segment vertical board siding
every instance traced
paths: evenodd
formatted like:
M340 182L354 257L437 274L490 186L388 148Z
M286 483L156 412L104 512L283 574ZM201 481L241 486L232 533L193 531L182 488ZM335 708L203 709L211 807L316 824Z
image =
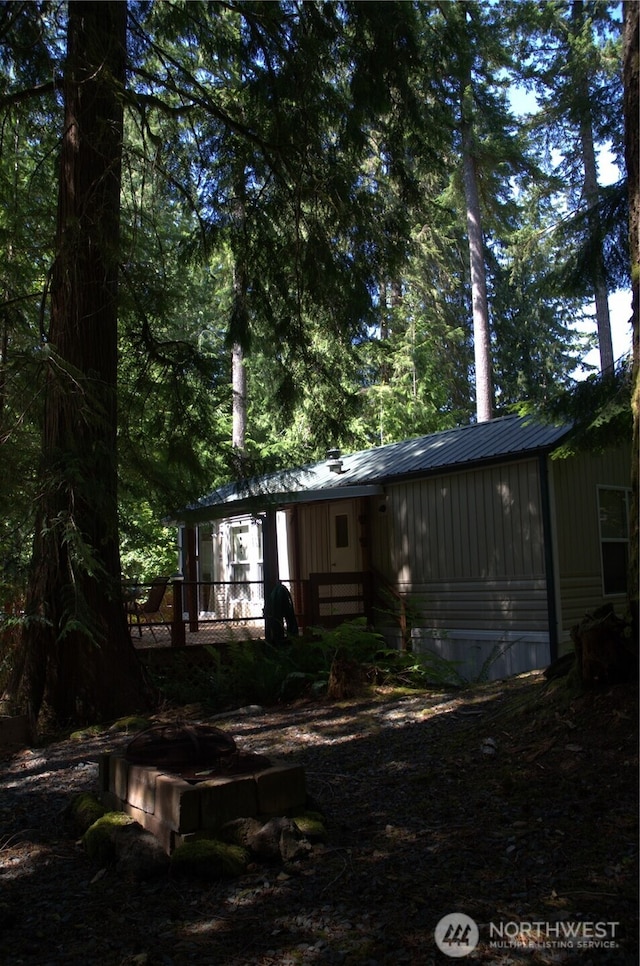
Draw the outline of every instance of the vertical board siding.
M567 576L581 572L600 573L600 554L597 485L623 486L630 487L630 473L631 461L630 452L616 451L610 453L595 455L580 454L568 460L559 460L551 462L555 501L560 571Z
M311 573L326 572L330 569L328 509L326 504L310 504L299 508L299 545L301 572L301 576L305 578Z
M400 538L389 542L388 551L392 554L391 569L400 583L418 584L431 580L537 575L544 573L544 554L540 495L536 461L529 460L487 469L451 474L389 486L388 509L390 529ZM385 549L378 540L376 552L384 554Z
M414 626L424 628L489 633L509 632L547 636L548 630L547 593L538 462L534 458L492 467L447 474L388 486L386 514L372 513L372 563L410 603Z
M601 454L579 454L569 459L550 461L556 531L557 564L560 594L560 634L565 650L568 645L570 629L586 615L609 601L621 612L625 602L625 595L603 597L597 493L598 485L630 487L631 451L629 446L621 446Z
M320 502L298 506L300 576L305 580L311 573L324 573L332 571L332 544L330 503ZM357 508L350 503L349 507L353 509L350 525L351 529L350 538L354 545L355 553L355 570L361 569L363 553L360 537L360 527Z

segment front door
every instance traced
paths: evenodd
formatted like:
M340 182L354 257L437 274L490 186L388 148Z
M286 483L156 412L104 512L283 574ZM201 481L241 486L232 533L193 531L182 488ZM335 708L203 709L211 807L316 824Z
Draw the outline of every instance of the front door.
M346 500L330 504L330 540L329 544L331 567L332 571L339 572L348 572L355 571L357 567L357 552L354 502Z

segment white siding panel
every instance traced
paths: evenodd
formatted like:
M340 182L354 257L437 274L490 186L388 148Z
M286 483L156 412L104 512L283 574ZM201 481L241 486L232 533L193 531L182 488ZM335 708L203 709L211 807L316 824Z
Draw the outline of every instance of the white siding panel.
M441 676L444 670L439 659L453 663L450 683L455 683L458 678L473 682L477 680L496 680L544 667L550 663L548 637L543 634L506 634L500 635L479 631L453 631L442 633L420 629L412 631L412 645L415 652L421 655L427 666L432 655L436 658L436 673Z

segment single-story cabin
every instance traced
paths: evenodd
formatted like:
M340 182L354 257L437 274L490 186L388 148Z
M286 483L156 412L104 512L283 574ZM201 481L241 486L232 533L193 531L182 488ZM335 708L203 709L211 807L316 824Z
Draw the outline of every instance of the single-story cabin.
M325 461L223 486L180 514L184 571L187 581L200 582L200 610L213 613L222 602L201 599L208 582L229 581L238 616L248 616L248 601L257 593L260 604L279 580L290 586L300 626L330 625L363 614L394 646L409 646L416 651L431 651L459 663L461 672L471 679L490 664L489 676L495 678L543 667L570 648L570 629L588 612L610 601L621 612L625 604L629 546L630 446L616 446L601 454L585 452L565 458L552 458L572 430L513 415L346 455L331 451Z

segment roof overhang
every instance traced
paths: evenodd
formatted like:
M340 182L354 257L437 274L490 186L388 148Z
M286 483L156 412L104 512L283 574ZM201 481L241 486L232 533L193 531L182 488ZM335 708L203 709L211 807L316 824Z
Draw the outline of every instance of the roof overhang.
M385 492L382 485L368 485L340 486L298 491L255 494L234 498L224 502L186 508L174 517L171 522L175 524L189 524L235 517L247 514L256 515L271 510L277 510L296 505L380 496Z

